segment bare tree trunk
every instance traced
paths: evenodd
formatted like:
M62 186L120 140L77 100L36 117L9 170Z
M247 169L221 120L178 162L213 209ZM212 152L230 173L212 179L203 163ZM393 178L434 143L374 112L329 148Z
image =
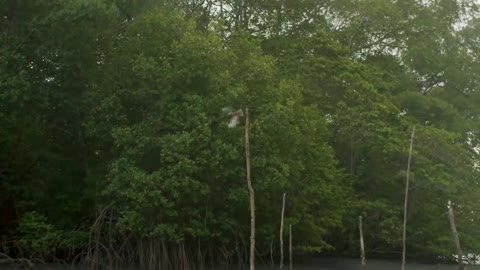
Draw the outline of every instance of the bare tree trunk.
M289 228L289 270L292 270L293 268L292 251L293 253L292 242L292 226L290 223Z
M460 270L464 270L463 260L463 256L457 230L456 227L454 217L454 211L450 201L448 203L448 211L450 224L452 233L453 239L455 243L458 259L457 258L459 269Z
M413 147L413 143L415 131L415 127L414 125L411 135L409 152L407 168L406 177L405 195L404 204L404 212L403 233L403 244L402 261L402 265L400 269L405 270L406 260L406 232L407 218L408 196L409 186L410 166Z
M361 259L361 263L362 269L365 268L366 264L365 251L364 247L363 230L363 221L362 216L359 216L359 225L360 243Z
M246 163L246 168L247 182L250 198L250 203L251 223L250 246L250 270L255 270L255 193L252 184L251 180L250 163L250 154L249 131L249 112L248 108L245 109L246 113L245 135Z
M284 254L283 241L283 235L284 217L285 203L286 197L286 193L284 193L283 196L282 209L281 216L280 233L279 238L280 236L280 269L284 268L283 267Z

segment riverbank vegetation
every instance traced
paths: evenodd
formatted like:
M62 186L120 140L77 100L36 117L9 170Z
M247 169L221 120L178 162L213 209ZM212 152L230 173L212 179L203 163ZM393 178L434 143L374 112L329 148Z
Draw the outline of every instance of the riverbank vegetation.
M410 134L415 125L416 129L411 165L408 210L407 251L410 256L442 256L454 253L447 213L447 200L455 206L457 227L465 253L479 253L480 233L478 229L480 202L479 176L477 168L480 119L480 21L476 4L466 0L404 1L377 0L343 1L163 0L70 0L28 1L0 0L0 252L11 257L85 264L92 267L138 264L144 269L182 269L223 265L247 265L250 225L248 190L246 184L243 128L230 128L222 107L250 108L250 144L252 180L256 196L256 250L260 263L279 258L279 232L283 193L287 194L284 225L292 225L295 253L327 253L359 256L358 216L362 216L367 256L397 256L401 255L404 187Z

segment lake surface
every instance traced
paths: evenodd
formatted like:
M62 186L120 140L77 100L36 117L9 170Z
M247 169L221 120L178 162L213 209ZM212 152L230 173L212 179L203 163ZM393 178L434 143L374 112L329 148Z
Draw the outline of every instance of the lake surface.
M295 265L293 270L361 270L360 259L316 259L312 260L307 263L303 264ZM401 270L401 261L375 260L367 260L367 267L363 270ZM412 263L406 265L406 270L457 270L459 266L455 265L435 265ZM469 270L480 270L480 266L468 266L464 269Z
M361 270L360 261L359 259L342 258L316 258L302 264L296 264L293 266L293 270ZM367 266L364 270L401 270L401 265L400 261L376 260L367 260ZM435 265L413 263L406 265L406 270L458 270L458 265ZM40 270L89 270L75 267L50 265L49 267L41 266L34 268ZM278 270L278 264L274 267L268 266L260 266L256 268L259 270ZM480 270L480 266L466 266L465 270ZM123 268L118 270L144 270L142 269L133 267L131 268ZM0 266L0 270L13 269L4 266ZM283 269L288 270L288 261ZM230 270L236 270L236 268L230 268ZM225 270L223 269L216 269L219 270Z
M303 264L294 265L293 270L361 270L360 259L342 258L319 258L315 259L312 259ZM401 269L401 261L377 260L367 260L367 267L362 270L402 270ZM458 265L434 265L414 263L411 263L406 265L406 270L458 270ZM466 266L465 270L480 270L480 266ZM269 270L278 269L278 265L274 268L270 267L262 267L258 270ZM284 269L288 270L288 263Z

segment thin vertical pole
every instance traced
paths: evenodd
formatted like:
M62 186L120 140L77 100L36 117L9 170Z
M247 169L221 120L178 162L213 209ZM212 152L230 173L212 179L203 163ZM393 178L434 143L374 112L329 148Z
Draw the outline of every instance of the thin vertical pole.
M362 270L366 265L366 261L364 244L363 231L363 221L362 216L359 216L359 225L360 243L361 258L361 262Z
M454 211L450 201L448 203L448 211L450 224L453 238L456 248L458 258L457 258L459 269L460 270L464 270L463 260L463 256L457 230L454 218Z
M250 205L251 223L250 246L250 270L255 270L255 193L252 184L251 180L250 163L250 153L249 130L249 112L248 108L245 109L246 113L245 136L246 161L246 170L247 184L249 192L250 198Z
M280 234L279 236L280 240L280 269L284 268L283 267L284 254L283 241L283 236L284 218L284 213L285 207L286 193L284 193L283 196L282 208L281 215Z
M405 270L406 260L406 232L407 218L408 196L409 186L410 166L413 147L413 143L415 131L415 127L414 125L411 135L409 152L407 168L406 177L405 193L404 206L404 211L403 232L403 244L402 261L402 265L400 269Z
M293 265L292 254L293 250L292 245L292 226L290 223L289 228L289 270L293 270Z

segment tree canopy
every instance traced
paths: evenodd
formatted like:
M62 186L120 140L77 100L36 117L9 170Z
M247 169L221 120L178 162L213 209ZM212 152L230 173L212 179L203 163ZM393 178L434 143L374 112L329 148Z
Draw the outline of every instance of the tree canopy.
M356 256L358 252L358 215L363 215L367 256L397 256L401 249L404 186L410 134L414 125L417 129L412 160L407 236L409 254L434 258L454 254L446 212L449 199L456 208L460 237L465 251L478 252L480 235L476 227L480 204L479 170L480 110L480 18L477 4L464 0L406 1L375 0L284 0L280 1L224 0L116 0L68 0L34 1L0 0L0 187L0 252L14 256L30 256L52 261L56 259L113 265L139 263L146 269L175 269L209 265L246 263L249 230L248 193L245 180L243 128L227 128L228 120L221 108L250 108L252 181L256 192L257 232L257 257L277 256L282 194L287 192L286 223L293 225L296 253L327 253Z

